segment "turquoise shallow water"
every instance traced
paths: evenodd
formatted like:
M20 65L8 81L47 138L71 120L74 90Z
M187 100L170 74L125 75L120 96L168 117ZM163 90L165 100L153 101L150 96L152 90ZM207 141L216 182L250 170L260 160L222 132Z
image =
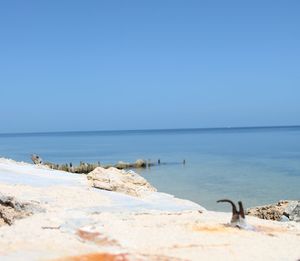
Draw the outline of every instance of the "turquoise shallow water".
M276 127L272 128L237 128L141 131L115 131L93 132L54 133L18 134L0 134L0 156L30 162L30 153L40 154L44 160L59 163L79 163L79 161L109 163L114 163L120 160L127 161L134 161L139 158L150 159L154 161L160 158L162 162L174 163L140 171L151 183L161 191L192 200L209 209L218 210L228 209L228 207L216 204L216 199L227 198L243 201L246 207L270 203L282 199L300 199L300 127ZM185 165L179 164L183 159L187 160Z

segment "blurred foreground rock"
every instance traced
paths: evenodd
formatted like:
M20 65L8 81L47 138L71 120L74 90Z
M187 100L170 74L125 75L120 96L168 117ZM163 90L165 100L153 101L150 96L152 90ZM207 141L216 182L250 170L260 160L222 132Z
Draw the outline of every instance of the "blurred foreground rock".
M105 169L101 167L97 167L96 169L91 172L87 176L88 180L90 180L93 187L110 191L114 191L130 195L132 196L141 197L152 192L157 190L152 186L142 177L136 173L132 171L128 171L120 170L116 168L112 167L108 169Z
M300 222L300 201L283 200L273 204L262 206L255 207L253 208L247 209L247 215L255 216L262 219L281 221L293 221Z
M21 202L15 199L14 197L10 196L6 196L1 193L0 194L0 226L5 224L10 225L12 225L16 219L20 219L31 215L34 213L42 211L39 207L34 204L26 202Z

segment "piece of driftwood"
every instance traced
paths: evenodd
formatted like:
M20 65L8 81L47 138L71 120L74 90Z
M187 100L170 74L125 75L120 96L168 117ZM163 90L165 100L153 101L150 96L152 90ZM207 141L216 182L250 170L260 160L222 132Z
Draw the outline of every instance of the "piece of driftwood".
M222 203L227 202L225 203L230 203L232 207L232 217L230 223L231 226L236 227L243 229L251 229L251 226L246 223L245 214L242 202L240 201L238 201L239 209L238 211L237 208L235 204L230 200L226 199L220 199L222 200L218 200L217 203Z

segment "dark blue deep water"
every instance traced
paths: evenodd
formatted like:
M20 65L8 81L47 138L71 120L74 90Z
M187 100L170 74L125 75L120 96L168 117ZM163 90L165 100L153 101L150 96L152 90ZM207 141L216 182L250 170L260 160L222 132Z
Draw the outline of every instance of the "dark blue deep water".
M120 160L125 161L134 161L140 158L155 161L160 158L162 162L173 163L138 171L152 183L158 190L197 202L207 208L217 210L224 209L224 206L218 206L215 201L221 198L228 198L243 201L246 207L274 202L281 199L300 199L300 127L270 127L266 128L234 128L212 129L160 130L138 131L106 131L84 132L44 133L20 134L0 134L0 157L11 158L15 160L30 162L30 153L40 154L44 160L59 163L78 163L82 161L89 162L114 163ZM187 164L178 164L185 159Z

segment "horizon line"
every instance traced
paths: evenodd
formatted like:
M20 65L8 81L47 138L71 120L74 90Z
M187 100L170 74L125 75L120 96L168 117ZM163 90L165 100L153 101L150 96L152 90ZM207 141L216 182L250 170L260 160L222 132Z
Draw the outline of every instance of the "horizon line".
M131 133L138 132L157 132L180 131L197 131L224 130L233 130L252 129L256 129L287 128L299 128L300 126L300 125L267 125L265 126L238 126L230 127L232 126L222 127L204 127L182 128L165 128L159 129L161 128L149 129L132 129L110 130L73 130L57 131L53 131L45 132L47 131L35 132L12 132L0 133L1 136L16 135L35 135L56 134L63 134L92 133L99 133L103 132L104 133L113 132L117 133L118 132L133 132Z

